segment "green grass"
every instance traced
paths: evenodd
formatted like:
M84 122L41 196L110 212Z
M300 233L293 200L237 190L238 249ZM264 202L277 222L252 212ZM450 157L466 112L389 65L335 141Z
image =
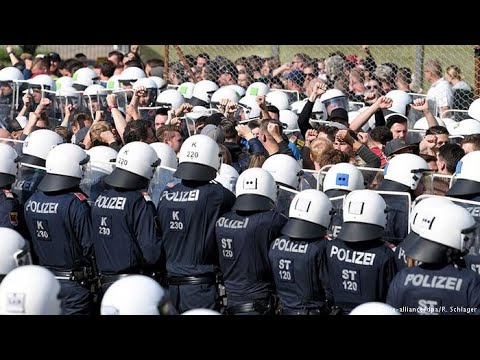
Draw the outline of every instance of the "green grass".
M444 69L450 65L458 65L464 74L466 81L473 86L474 64L473 49L473 45L425 45L424 60L434 59L439 59ZM201 52L207 52L212 58L218 55L222 55L234 60L243 56L247 56L255 54L264 57L271 56L272 52L272 45L180 45L184 54L191 54L195 56ZM282 63L292 60L294 54L300 52L304 52L310 56L319 58L328 56L329 53L339 49L346 54L356 54L361 56L365 55L362 50L360 45L280 45L280 58ZM396 63L399 67L408 67L414 71L415 65L415 45L371 45L370 49L377 63L392 62ZM142 47L142 58L147 59L151 57L159 57L163 58L164 50L164 45L146 45ZM170 58L173 60L179 60L174 48L170 45ZM422 87L428 90L428 85Z

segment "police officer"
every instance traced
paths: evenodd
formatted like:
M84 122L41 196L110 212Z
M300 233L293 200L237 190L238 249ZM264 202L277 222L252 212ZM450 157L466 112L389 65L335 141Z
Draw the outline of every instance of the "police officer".
M144 273L150 275L161 272L161 246L155 223L156 212L155 207L146 191L159 163L159 159L152 147L145 143L136 141L125 145L118 154L116 160L116 169L103 180L109 188L103 191L96 200L92 209L93 239L99 271L101 275L102 290L104 293L114 281L129 274L139 274Z
M219 267L218 253L215 235L215 224L219 217L231 209L235 201L235 195L220 184L210 183L216 176L221 164L221 155L220 150L216 142L208 136L199 134L192 136L185 140L179 152L179 164L174 176L183 180L171 188L166 188L162 193L157 211L161 230L162 243L166 253L166 266L168 277L169 289L173 303L179 313L195 308L205 308L218 310L219 306L216 285L216 277Z
M22 206L37 189L38 185L46 174L44 169L47 156L50 150L57 145L63 143L62 137L51 130L41 129L33 132L27 136L23 144L20 162L20 168L15 182L12 186L13 192L18 195L20 203Z
M24 265L30 265L32 262L31 255L29 249L29 245L19 233L9 228L0 227L0 282L2 281L6 274L7 274L16 267Z
M457 164L455 173L453 179L453 184L446 194L447 197L469 200L469 203L455 202L460 206L465 207L479 224L480 222L480 176L478 166L480 159L480 151L474 151L465 155ZM471 248L469 254L465 256L466 265L474 271L480 273L480 242L477 234L477 241Z
M327 267L335 305L342 309L344 313L348 313L359 304L371 301L385 302L389 285L396 272L394 256L392 251L383 241L384 232L387 222L386 203L379 194L371 190L355 190L346 197L343 209L343 215L344 223L337 239L330 241L327 246Z
M220 264L227 295L227 314L265 315L274 313L275 308L273 279L268 258L269 248L274 239L280 235L280 231L288 219L274 209L277 195L277 187L271 174L262 168L251 168L246 170L239 176L236 186L237 198L231 212L226 213L217 220L215 227Z
M410 204L401 193L409 193L412 200L417 196L422 194L426 190L424 182L425 178L424 173L429 171L429 167L425 160L418 156L413 154L400 154L391 159L384 168L384 179L379 185L377 190L395 192L399 195L384 194L382 196L389 207L389 216L385 236L385 240L395 245L399 243L404 239L408 232L408 214L410 210Z
M331 219L332 205L325 193L312 189L308 189L301 192L294 197L289 210L289 220L281 230L282 236L274 240L270 247L269 256L278 296L280 300L280 313L287 315L317 315L328 314L327 297L327 292L330 293L326 271L326 248L327 242L324 238Z
M85 151L90 157L90 173L86 174L80 185L81 189L87 194L91 203L95 202L101 192L107 188L103 180L108 175L114 170L117 155L117 151L107 146L99 145L101 146L95 146Z
M451 204L451 202L448 198L441 196L433 196L423 199L415 205L411 212L410 219L414 219L420 213L424 213L426 208L443 207L443 206ZM407 267L408 263L404 248L402 242L393 248L397 269L399 271ZM411 231L418 232L417 227L419 223L415 222L416 223L411 223Z
M24 238L29 238L28 228L26 228L23 213L23 207L19 202L17 195L10 191L11 185L15 182L15 178L17 174L18 164L19 157L16 152L11 146L4 144L0 144L0 223L0 227L4 227L14 229L21 233Z
M478 165L480 162L480 151L474 151L464 155L457 164L453 183L450 189L447 191L446 196L480 202L480 173L478 170Z
M267 158L261 168L268 171L273 177L278 185L284 187L285 189L280 188L277 200L277 209L287 217L290 204L293 198L298 191L303 174L301 167L297 161L291 156L283 154L276 154Z
M90 207L84 194L80 192L79 185L89 158L85 151L75 144L60 144L52 149L48 155L46 162L47 173L38 186L38 191L33 194L25 204L25 217L32 240L33 249L38 259L38 264L52 271L60 281L61 287L62 307L64 314L92 314L93 296L90 290L91 281L94 277L94 253L91 230Z
M325 175L322 187L324 193L330 198L334 211L331 223L328 229L327 234L329 239L336 238L341 229L343 221L343 204L344 198L340 198L346 195L352 191L357 190L364 189L365 187L364 179L361 171L353 165L348 163L340 163L332 166Z
M476 228L476 223L472 216L463 208L454 204L437 207L425 207L412 220L412 229L414 224L417 231L411 231L402 243L407 256L416 261L422 261L420 265L403 269L395 277L390 285L386 302L406 314L459 314L480 313L480 276L461 265L461 258L467 251L473 239Z

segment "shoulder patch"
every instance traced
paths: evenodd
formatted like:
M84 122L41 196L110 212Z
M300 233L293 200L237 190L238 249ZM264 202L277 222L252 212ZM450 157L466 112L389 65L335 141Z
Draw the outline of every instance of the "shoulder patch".
M10 191L6 189L3 189L3 193L5 194L6 198L14 199L12 198L14 198L14 194Z
M142 192L142 194L144 198L147 202L152 202L152 200L149 194L147 193L149 192Z
M81 201L87 201L88 199L85 195L81 193L75 192L74 195Z

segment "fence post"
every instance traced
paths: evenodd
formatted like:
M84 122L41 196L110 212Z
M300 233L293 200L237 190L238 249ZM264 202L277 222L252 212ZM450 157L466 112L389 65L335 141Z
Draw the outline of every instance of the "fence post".
M475 98L479 98L480 96L480 45L476 45L474 49L474 56L475 60L474 65L474 90Z
M168 82L169 64L169 45L164 45L164 80Z
M280 61L280 46L278 45L273 45L271 51L271 56L274 57L279 61Z
M423 90L423 74L424 52L424 45L416 45L415 48L415 55L414 53L415 59L415 68L414 72L415 76L415 84L417 88L422 88Z

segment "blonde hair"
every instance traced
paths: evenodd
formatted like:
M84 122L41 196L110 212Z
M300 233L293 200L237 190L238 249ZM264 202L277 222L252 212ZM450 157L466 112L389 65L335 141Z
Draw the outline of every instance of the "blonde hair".
M98 121L91 126L90 131L90 138L92 143L96 140L102 142L101 136L101 132L112 131L112 125L109 123L105 121Z
M328 152L331 152L333 149L333 142L328 139L324 138L316 138L311 142L310 147L310 156L313 162L320 164L323 163L323 160Z

